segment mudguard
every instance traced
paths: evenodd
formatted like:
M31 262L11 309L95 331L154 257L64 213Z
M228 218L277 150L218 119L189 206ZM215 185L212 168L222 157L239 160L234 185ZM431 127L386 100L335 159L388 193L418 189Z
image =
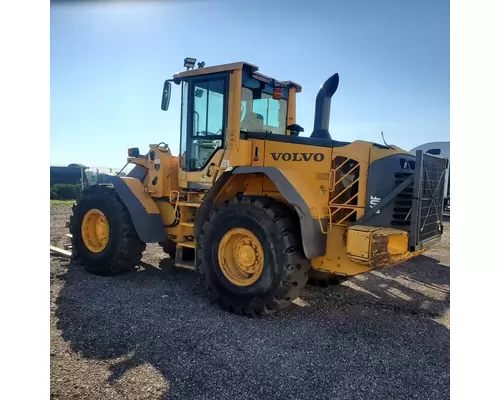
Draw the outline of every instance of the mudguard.
M327 236L321 232L320 221L313 219L307 203L286 177L282 173L279 169L272 167L237 167L231 172L234 174L240 174L263 173L273 182L281 194L295 209L299 217L304 254L306 258L311 259L326 255Z
M144 191L144 187L141 181L134 177L126 177L112 176L110 180L118 195L127 208L131 216L132 222L140 240L146 243L157 243L165 240L165 228L160 213L159 209L154 201Z
M313 219L306 202L285 176L276 168L272 167L236 167L234 170L225 172L214 184L205 197L202 205L197 213L195 223L195 237L199 236L202 226L214 204L218 192L234 174L242 174L263 173L269 177L283 196L295 209L299 217L304 254L309 259L326 255L326 248L327 240L326 235L322 233L318 220Z

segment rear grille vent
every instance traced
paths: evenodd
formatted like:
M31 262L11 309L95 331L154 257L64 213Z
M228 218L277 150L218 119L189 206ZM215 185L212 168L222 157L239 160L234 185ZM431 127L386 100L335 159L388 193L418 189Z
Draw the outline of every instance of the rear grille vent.
M412 200L413 192L413 184L411 184L407 187L396 196L393 205L393 217L391 221L391 224L400 228L410 227L411 219ZM413 171L411 172L399 172L395 173L395 186L397 186L405 180L409 176L413 175ZM401 161L409 162L403 159L402 158ZM415 165L413 161L413 167Z
M406 170L414 170L415 168L415 160L409 160L404 158L400 158L400 163L401 169Z

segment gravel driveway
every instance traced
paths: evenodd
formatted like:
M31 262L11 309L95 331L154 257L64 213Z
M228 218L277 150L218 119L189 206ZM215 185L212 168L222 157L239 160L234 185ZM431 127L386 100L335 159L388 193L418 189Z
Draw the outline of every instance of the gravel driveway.
M383 399L449 399L449 222L442 244L430 253L395 268L365 274L334 288L316 288L307 286L298 304L267 319L249 319L224 312L208 301L195 272L174 268L158 246L148 246L141 269L125 275L109 278L94 276L58 257L51 258L51 397L55 399ZM51 243L62 246L71 207L57 204L51 208Z

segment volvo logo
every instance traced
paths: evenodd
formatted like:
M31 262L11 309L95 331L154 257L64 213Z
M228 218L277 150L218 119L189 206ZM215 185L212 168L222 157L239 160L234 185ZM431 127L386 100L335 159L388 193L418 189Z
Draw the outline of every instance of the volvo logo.
M320 162L324 160L324 153L271 153L271 155L276 162L280 160L285 161L310 161L311 159L317 162Z

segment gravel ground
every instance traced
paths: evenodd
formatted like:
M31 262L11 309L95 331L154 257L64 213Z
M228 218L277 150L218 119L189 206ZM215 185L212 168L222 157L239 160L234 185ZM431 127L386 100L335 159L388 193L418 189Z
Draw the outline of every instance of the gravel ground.
M51 257L51 398L58 399L372 399L449 399L449 275L449 223L446 223L443 243L424 256L394 268L365 274L334 288L306 288L297 305L266 319L250 319L229 314L209 302L200 286L195 272L175 269L158 246L148 246L140 270L118 277L106 278L94 276L58 257ZM51 208L51 245L63 246L70 206L56 205Z

